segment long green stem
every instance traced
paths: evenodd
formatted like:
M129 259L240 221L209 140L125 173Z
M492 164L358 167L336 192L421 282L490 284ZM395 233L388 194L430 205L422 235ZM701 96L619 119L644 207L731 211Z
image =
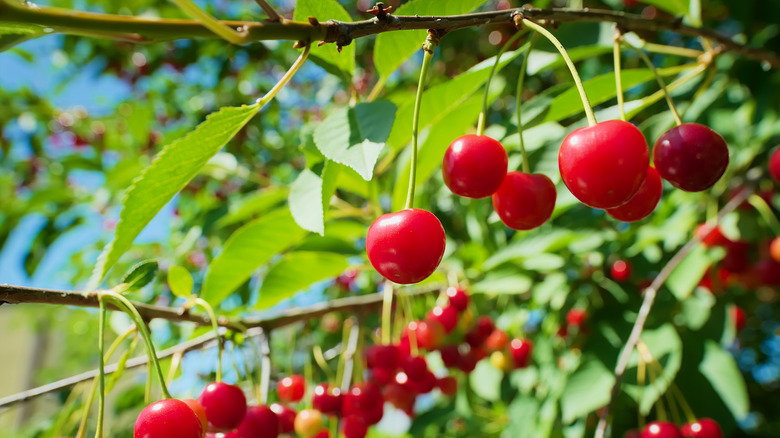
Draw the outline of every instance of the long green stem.
M614 68L616 84L616 90L618 107L621 115L621 120L626 121L627 119L624 107L624 99L622 83L622 77L620 45L620 37L621 33L616 26L614 33L613 44L613 52Z
M98 415L95 438L102 438L103 434L103 426L105 398L105 379L104 368L105 364L104 359L104 335L106 311L105 304L101 299L99 307L99 319L98 336L99 340L98 345L99 354L98 379L99 384L98 387L99 392L98 401Z
M495 61L492 67L485 85L485 88L483 98L482 109L478 118L477 135L483 135L485 127L490 85L500 62L501 55L525 32L516 32L500 49L495 57Z
M572 61L564 47L554 35L545 28L527 19L523 18L522 20L523 24L535 30L545 36L559 51L571 73L580 95L589 125L595 125L597 122L580 77Z
M427 75L429 66L437 43L434 38L432 38L430 34L424 45L424 53L414 107L412 129L412 152L411 159L410 178L405 209L412 208L414 199L416 181L417 165L418 141L419 114L425 82Z
M108 301L127 313L136 325L145 343L150 365L156 372L160 385L163 397L167 399L172 398L165 383L165 378L156 355L156 351L152 341L151 336L142 318L131 302L124 297L112 291L104 291L100 293L101 302Z
M752 194L748 199L748 201L759 213L775 235L780 237L780 223L768 204L760 195Z
M217 318L212 306L206 301L201 298L197 298L194 302L196 306L200 306L208 313L218 346L218 363L216 371L216 382L222 382L222 359L224 347L220 336Z
M530 165L524 141L524 134L523 136L524 125L522 119L522 93L527 70L528 60L531 54L533 48L538 38L539 33L535 32L534 33L530 40L528 49L522 62L518 80L517 88L516 107L517 125L519 137L519 144L522 156L522 168L524 173L530 173Z
M172 0L181 10L185 12L193 18L199 21L210 30L224 39L234 44L243 44L247 42L246 36L233 29L226 26L222 23L203 10L191 0Z
M290 68L280 80L276 83L272 89L268 91L265 95L257 100L256 103L263 106L273 99L280 90L284 87L300 68L308 57L310 50L310 45L306 45L299 56Z
M681 118L678 112L664 81L656 69L649 57L641 50L628 43L623 39L621 38L622 42L628 47L638 54L638 55L653 73L667 101L669 107L678 126L682 124Z

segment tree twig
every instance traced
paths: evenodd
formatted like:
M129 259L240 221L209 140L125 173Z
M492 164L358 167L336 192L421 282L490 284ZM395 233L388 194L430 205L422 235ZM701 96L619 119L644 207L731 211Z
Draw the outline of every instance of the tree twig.
M387 14L366 20L353 22L325 21L328 17L318 17L306 23L287 20L278 22L238 21L221 21L225 25L243 33L247 42L266 40L285 40L310 42L321 41L347 45L354 39L390 31L431 29L444 33L459 29L490 24L512 24L515 16L519 14L526 18L548 26L555 24L578 22L608 22L617 24L623 31L647 31L652 32L669 31L695 38L701 37L719 43L722 48L752 59L768 63L775 68L780 69L780 56L776 53L742 44L712 30L686 25L680 20L652 19L620 11L554 8L548 9L520 8L505 10L446 16L403 16ZM94 13L18 3L0 0L0 22L15 23L44 26L60 33L117 35L127 39L129 35L137 35L140 42L202 37L213 38L219 37L197 20L167 19Z
M615 402L620 391L620 385L631 355L639 340L658 291L674 270L694 248L701 240L701 236L695 234L665 265L649 286L644 291L644 298L629 336L619 356L614 374L615 380L611 392L610 401L601 412L601 416L596 429L595 438L604 438L612 407ZM745 201L754 190L752 186L741 192L727 203L718 214L718 221Z
M256 0L256 2L263 10L269 17L267 21L272 22L281 22L284 20L282 16L265 0Z

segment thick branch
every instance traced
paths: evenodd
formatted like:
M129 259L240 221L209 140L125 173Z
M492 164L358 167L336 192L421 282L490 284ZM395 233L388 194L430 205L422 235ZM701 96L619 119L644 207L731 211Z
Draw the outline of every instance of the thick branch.
M311 42L317 41L332 42L342 45L349 44L353 39L390 31L421 29L437 30L443 33L463 28L491 24L512 24L514 16L519 13L530 20L543 21L548 25L560 23L581 22L615 22L623 31L669 31L692 37L703 37L716 42L725 49L759 61L767 62L775 68L780 68L780 58L778 54L741 44L714 31L685 25L680 19L674 20L649 19L641 16L617 11L584 9L578 10L556 8L548 9L523 8L506 10L447 16L397 16L389 14L357 22L320 21L313 19L307 23L283 20L279 22L222 21L227 25L239 31L246 31L247 41L272 40L285 40ZM93 13L46 7L30 6L0 0L0 22L43 25L61 33L88 34L128 39L128 35L136 35L138 41L163 40L200 37L213 38L218 37L196 20L165 19Z
M614 372L615 381L611 391L610 401L602 411L595 435L596 438L604 438L612 406L615 402L620 391L622 379L633 351L639 341L650 311L658 292L674 270L701 241L701 236L696 235L685 244L665 265L660 272L654 279L649 287L644 290L644 298L628 339L621 352ZM743 203L754 191L752 187L741 192L726 204L718 214L718 223L726 215Z

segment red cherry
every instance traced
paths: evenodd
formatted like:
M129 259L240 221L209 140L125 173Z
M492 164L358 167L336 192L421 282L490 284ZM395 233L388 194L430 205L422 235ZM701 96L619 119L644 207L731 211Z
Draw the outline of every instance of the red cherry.
M441 356L442 361L446 367L451 368L456 368L460 365L461 355L457 346L453 345L445 345L440 347L439 351Z
M528 230L538 227L547 221L551 216L555 205L557 193L554 185L548 177L542 174L529 174L517 171L507 173L506 178L492 198L493 205L495 210L505 225L516 230Z
M492 333L487 338L484 343L485 348L490 352L502 350L506 347L509 341L508 335L503 331L499 329L494 329Z
M341 430L345 438L364 438L367 434L368 430L368 426L362 417L354 415L346 417L342 421L341 426Z
M366 351L366 360L368 369L380 368L393 371L399 367L401 362L401 353L396 345L371 345Z
M700 237L702 243L707 247L712 247L724 245L729 241L722 233L719 226L716 224L701 223L696 229L694 235Z
M428 370L427 362L424 357L420 356L410 356L405 359L402 367L403 371L410 380L421 380L425 375Z
M383 393L384 399L398 409L403 410L412 407L416 399L417 393L409 386L404 383L400 383L395 380L384 387Z
M737 332L739 332L745 327L746 323L746 315L744 311L741 307L734 305L729 308L730 316L734 322L734 325Z
M641 438L682 438L678 429L677 426L671 423L658 421L649 423L645 426L641 433Z
M442 394L448 397L453 397L457 393L458 383L454 377L450 376L445 376L437 380L437 387L441 390Z
M777 262L780 262L780 237L776 237L771 241L770 246L770 250L769 250L771 258Z
M645 218L653 212L661 198L663 190L662 181L660 176L657 170L649 165L645 179L636 194L624 205L605 210L611 217L624 222L634 222Z
M410 332L414 333L418 348L432 350L440 345L446 334L443 325L437 321L411 321L405 329L405 336L409 338Z
M247 409L247 405L245 396L242 390L236 386L227 384L223 382L214 382L207 385L198 400L205 409L209 425L209 430L215 432L226 432L237 428L243 419Z
M780 183L780 148L776 148L774 152L770 156L768 167L769 173L772 179L773 179L778 183Z
M201 423L203 430L207 430L208 423L206 414L205 410L200 402L196 400L192 399L182 399L182 401L188 405L198 417Z
M267 406L253 406L249 407L243 420L237 428L223 437L225 438L277 438L280 432L280 420L275 412Z
M315 386L312 398L312 406L324 414L329 415L336 415L341 411L343 396L339 388L329 388L328 383L322 383Z
M445 291L449 299L450 305L460 312L465 311L468 306L470 299L468 294L465 288L458 286L454 287L450 287Z
M681 435L686 438L723 438L723 434L721 429L717 422L708 418L703 418L684 425L680 428Z
M482 358L478 357L481 355L476 349L471 349L469 352L461 356L458 367L460 370L468 374L472 372L476 367L477 362Z
M730 241L724 237L725 241L724 245L726 249L726 256L721 260L722 267L730 273L742 273L748 270L750 266L749 252L751 246L749 242L739 241Z
M294 421L297 414L295 410L288 406L278 403L274 403L270 405L270 409L275 413L278 418L279 424L279 433L290 433L294 431Z
M509 349L513 359L515 368L522 368L527 367L530 362L533 346L532 340L524 339L512 339Z
M588 314L585 309L578 308L574 308L567 312L566 319L567 323L571 326L579 327L583 325L587 319Z
M780 263L770 258L766 258L759 261L754 268L758 276L760 283L767 286L775 286L780 285Z
M344 405L349 401L349 406L357 411L369 411L382 404L383 400L381 391L378 386L370 382L362 382L351 387L344 397ZM344 413L345 417L350 413Z
M452 142L445 153L442 166L443 180L452 192L458 195L471 198L483 198L491 195L496 192L507 174L508 159L506 151L499 141L487 136L470 134L459 137Z
M425 394L431 392L436 386L436 377L430 370L425 370L423 376L419 379L415 380L409 379L407 383L409 387L419 394Z
M559 152L559 168L563 181L572 194L585 204L595 208L607 209L617 207L626 203L636 194L645 179L649 163L649 153L647 144L641 132L632 123L616 120L611 120L575 130L564 139Z
M398 212L382 215L370 227L367 234L366 247L368 257L375 269L387 279L400 284L409 284L416 283L430 276L438 266L443 256L445 248L445 233L439 220L430 212L420 209L407 209Z
M142 410L135 423L134 430L134 438L201 438L204 432L200 420L194 411L185 402L175 399L164 399L151 404Z
M443 307L441 306L435 306L428 314L426 318L429 322L435 321L441 324L447 334L451 333L457 325L458 321L458 312L454 307L450 306Z
M489 316L483 315L478 318L476 325L466 334L465 339L468 344L473 348L482 346L486 340L495 329L494 321Z
M294 424L295 433L303 437L310 437L315 435L323 428L323 418L322 413L314 409L304 409L297 414Z
M291 375L284 378L277 383L277 393L280 400L286 403L294 403L300 401L303 397L305 393L305 380L303 376L299 375Z
M381 386L388 384L394 380L396 371L382 368L374 368L371 372L371 380Z
M624 282L628 280L631 276L632 272L632 267L629 261L620 259L614 262L611 268L611 275L614 280L618 282Z
M706 190L714 185L724 173L729 163L729 153L725 140L716 132L704 125L693 123L687 123L672 128L662 135L656 142L653 148L653 157L654 163L660 175L674 186L684 191L695 192Z
M639 430L634 429L627 431L623 436L623 438L641 438L641 434Z

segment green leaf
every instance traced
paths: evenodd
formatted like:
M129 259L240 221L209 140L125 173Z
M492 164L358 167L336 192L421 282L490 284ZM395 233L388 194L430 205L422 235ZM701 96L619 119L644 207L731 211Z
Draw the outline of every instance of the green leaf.
M374 51L374 62L377 70L381 76L387 77L399 67L413 54L420 49L428 33L424 30L409 30L383 33L377 36ZM488 0L412 0L394 11L392 15L448 15L469 13Z
M610 391L614 383L614 375L601 361L594 358L584 358L582 364L568 379L560 401L563 421L568 424L579 418L583 417L608 403L610 399Z
M472 293L503 294L521 294L527 292L530 288L532 284L530 277L517 271L516 269L507 268L503 269L493 270L487 273L483 279L473 284L471 289Z
M226 242L221 253L212 261L203 284L202 298L209 302L212 306L216 306L251 276L253 272L266 263L272 258L303 238L306 232L297 225L288 210L286 208L277 210L247 224L236 230Z
M504 373L489 362L491 361L483 360L478 362L476 367L473 372L468 375L471 388L476 395L488 401L496 402L501 400L501 384Z
M693 291L713 262L706 248L702 245L697 245L682 261L672 272L666 282L668 288L670 289L677 299L681 301L687 298Z
M156 274L158 269L158 261L153 259L142 261L134 265L121 277L120 282L127 285L125 291L130 292L136 292L154 280Z
M261 108L255 104L241 107L226 107L208 116L206 120L188 134L165 147L152 162L134 181L126 193L122 203L122 209L112 242L107 245L99 258L87 287L88 291L96 288L107 272L125 251L129 248L136 237L152 219L200 170L242 127L246 125Z
M351 76L355 70L355 44L344 45L340 51L336 44L330 43L320 46L312 47L310 56L313 61L330 72L334 73L333 68L343 73L339 76ZM308 21L308 17L314 17L322 21L333 20L348 22L352 21L348 12L335 0L297 0L292 20L304 22Z
M40 37L46 34L43 26L31 24L7 23L0 23L0 52L6 51L16 45L26 41Z
M736 419L743 419L748 414L750 407L749 397L744 379L732 355L726 351L717 343L711 340L706 340L704 347L704 356L698 368L707 379Z
M497 252L484 263L483 268L489 270L501 264L517 259L522 259L534 257L545 252L551 252L567 246L577 238L579 234L569 230L555 229L555 230L538 234L528 235L528 233L517 233L511 243Z
M534 396L517 396L510 404L507 409L509 416L509 424L506 429L502 434L502 438L529 438L539 436L536 421L529 421L529 419L537 419L540 407L540 403Z
M688 327L692 330L700 330L709 319L711 314L711 310L716 301L713 294L701 288L697 288L689 297L682 302L682 314Z
M324 235L324 212L322 200L323 196L323 183L322 178L308 169L304 169L298 176L291 187L288 201L291 213L297 224L302 228L309 231Z
M228 209L228 213L217 221L215 226L220 228L241 222L253 218L254 216L262 214L275 207L288 198L288 188L281 186L270 186L249 195L236 202L231 204Z
M335 277L345 271L349 266L348 256L331 253L313 252L294 252L288 254L270 268L263 280L259 293L259 298L254 307L260 311L271 307L282 300L292 297L296 292L306 289L314 283L320 281Z
M352 168L364 179L368 181L372 178L374 166L381 150L390 133L395 118L396 106L391 102L384 100L379 100L374 102L358 104L354 107L337 111L326 118L316 129L314 133L314 140L318 149L329 159Z
M189 297L193 291L193 279L190 273L185 268L175 265L169 267L168 276L168 284L173 294L180 297Z

